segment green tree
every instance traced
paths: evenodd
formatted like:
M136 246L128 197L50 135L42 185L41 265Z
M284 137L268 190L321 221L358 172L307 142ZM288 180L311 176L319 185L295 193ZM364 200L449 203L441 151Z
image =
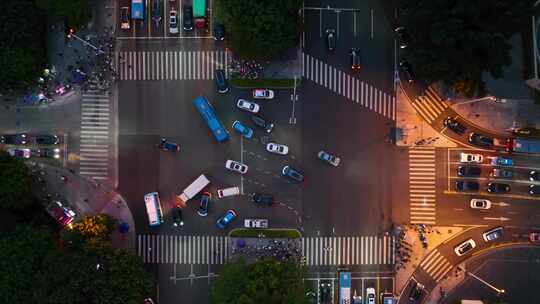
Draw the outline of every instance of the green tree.
M97 215L88 215L83 217L81 221L74 223L72 229L77 232L84 236L87 240L100 241L108 240L111 234L114 230L118 221L106 214L99 214Z
M36 83L44 67L46 54L45 42L46 34L46 18L44 13L36 6L32 0L2 0L2 8L0 11L0 42L1 40L0 50L0 90L11 89L17 90L25 88L30 85Z
M215 5L216 17L220 22L224 24L227 31L229 47L237 54L244 58L272 58L289 48L296 46L301 28L301 22L299 16L299 10L302 5L302 0L265 0L255 1L233 0L216 0Z
M534 0L522 0L518 1L502 0L489 1L477 0L456 0L452 1L436 0L405 0L399 2L400 10L400 23L406 27L413 37L413 42L405 51L405 57L414 67L418 77L431 82L442 81L456 90L469 96L484 88L481 79L482 72L488 72L497 79L503 76L503 66L511 64L509 37L516 32L530 20L531 10Z
M22 226L13 233L0 236L0 275L0 303L43 303L40 301L47 296L42 287L48 284L48 276L56 273L47 274L42 271L47 269L52 265L57 265L56 260L61 254L54 242L52 235L43 230L35 230L26 226Z
M58 21L64 21L68 27L77 29L86 24L91 18L91 8L89 0L35 0L37 6L46 11L48 16L53 20Z
M242 258L238 261L226 264L223 268L220 276L212 287L212 295L213 303L226 304L232 303L239 304L264 304L289 303L293 304L302 303L307 303L306 290L303 281L303 269L294 262L278 262L270 259L247 265Z
M20 212L33 205L34 199L31 190L31 178L27 168L22 161L15 159L4 152L0 152L0 208L4 209L8 209L16 212Z
M24 228L18 229L13 233L0 235L0 294L0 303L54 304L67 302L77 304L118 303L139 304L150 295L153 285L151 275L144 270L142 263L138 257L127 251L113 249L108 243L102 244L84 244L83 246L66 248L60 246L58 240L51 234L43 230L35 230L24 225Z

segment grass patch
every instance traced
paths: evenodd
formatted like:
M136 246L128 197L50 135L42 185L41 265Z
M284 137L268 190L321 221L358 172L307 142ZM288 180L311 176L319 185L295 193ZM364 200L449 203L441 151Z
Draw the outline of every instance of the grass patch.
M240 88L293 88L295 84L294 79L253 79L255 80L249 79L231 79L230 82L233 86ZM296 80L296 85L297 87L302 83L301 78Z
M301 234L298 230L294 229L248 229L238 228L232 230L229 234L230 237L251 237L258 238L260 234L263 234L265 238L300 238Z
M533 89L534 99L536 105L540 105L540 91L539 91L535 89Z

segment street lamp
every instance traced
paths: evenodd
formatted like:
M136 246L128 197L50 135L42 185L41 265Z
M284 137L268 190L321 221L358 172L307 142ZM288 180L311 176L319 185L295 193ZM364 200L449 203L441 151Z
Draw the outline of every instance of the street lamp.
M488 96L484 97L470 100L465 100L467 101L459 102L452 105L454 106L464 104L468 104L486 100L495 102L500 103L506 103L507 99L500 99L494 96Z
M458 267L457 269L461 271L464 271L466 275L467 274L476 279L496 292L498 296L505 293L505 291L506 290L497 288L479 277L473 273L471 272L469 272Z
M93 45L87 41L81 38L76 35L74 29L70 29L69 32L69 34L67 36L70 40L72 37L77 39L83 43L84 44L89 46L98 52L98 53L105 54L105 52L99 48Z

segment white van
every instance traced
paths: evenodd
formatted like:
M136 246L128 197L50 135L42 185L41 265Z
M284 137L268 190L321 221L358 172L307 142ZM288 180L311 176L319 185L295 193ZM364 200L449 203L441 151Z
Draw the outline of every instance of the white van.
M240 190L239 187L229 187L231 188L226 188L217 190L217 194L219 198L223 198L224 197L238 195L240 194Z

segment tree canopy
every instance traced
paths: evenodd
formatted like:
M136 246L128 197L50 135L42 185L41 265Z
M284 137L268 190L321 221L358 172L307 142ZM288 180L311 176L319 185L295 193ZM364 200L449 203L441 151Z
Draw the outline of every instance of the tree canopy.
M150 293L153 285L151 277L144 269L139 258L129 252L113 249L107 241L102 244L87 244L74 250L60 246L56 238L45 230L35 230L28 227L23 227L10 234L0 236L0 292L0 302L5 303L52 304L68 302L85 304L98 303L127 303L140 304Z
M35 0L37 6L46 11L49 18L53 21L64 21L67 26L71 28L79 28L87 23L91 17L91 8L89 0Z
M223 23L227 32L228 47L241 57L246 59L259 58L272 58L289 48L293 47L297 44L301 27L299 15L299 10L302 5L302 1L298 0L265 0L255 1L233 0L216 0L215 5L216 17L219 22Z
M405 50L405 58L412 64L418 77L432 82L443 81L458 91L470 96L478 89L482 89L481 72L488 72L497 79L503 76L503 66L511 64L509 37L529 22L534 0L451 0L405 0L399 2L400 14L400 24L405 26L412 37L412 42Z
M44 67L46 56L46 49L45 44L47 22L45 14L35 5L33 0L2 0L2 8L0 11L0 42L1 40L0 50L0 89L21 89L31 84L36 82Z
M34 201L33 195L31 191L31 179L27 168L23 162L10 156L4 152L0 152L0 209L6 209L18 212L22 211L32 205Z
M223 268L220 276L212 287L212 302L220 304L265 304L292 303L296 304L307 303L306 290L303 281L303 269L297 264L293 262L280 262L268 259L247 265L243 259L238 260L238 261L226 264Z

